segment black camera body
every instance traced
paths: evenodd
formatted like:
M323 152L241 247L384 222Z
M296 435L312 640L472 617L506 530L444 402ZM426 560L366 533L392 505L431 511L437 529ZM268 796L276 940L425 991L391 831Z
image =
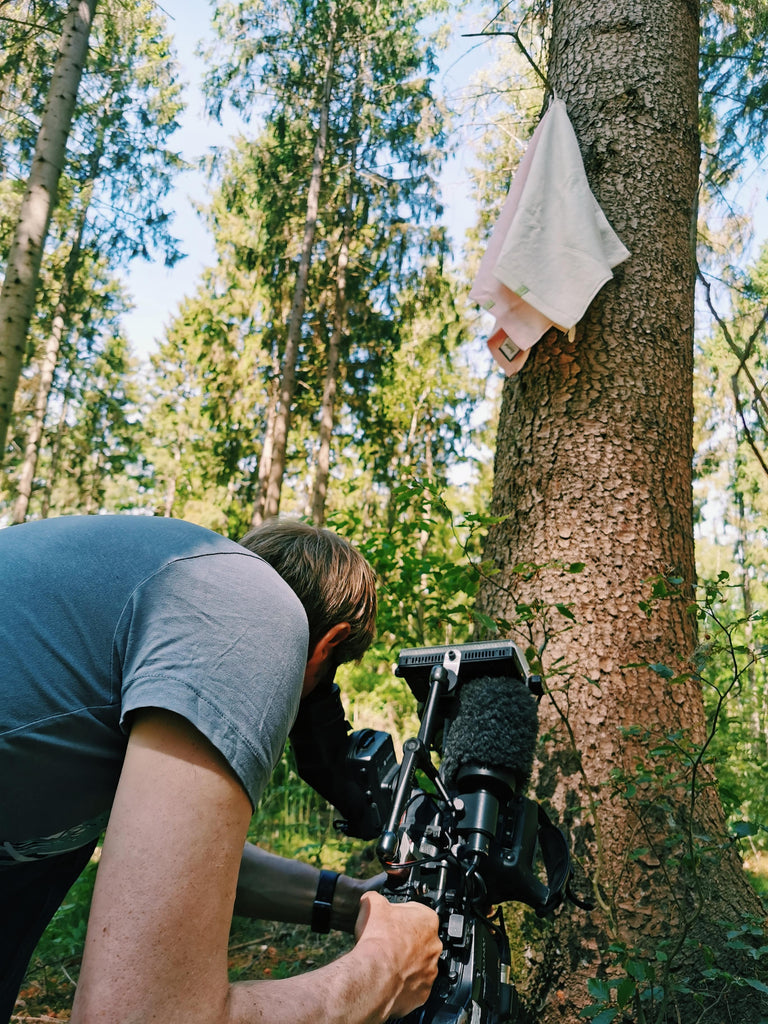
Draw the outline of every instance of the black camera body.
M369 729L349 733L336 685L303 710L291 736L300 774L344 816L335 825L350 836L377 840L377 853L388 878L381 891L392 903L413 900L427 904L438 913L443 948L437 980L426 1004L401 1020L410 1024L503 1024L523 1021L523 1012L511 977L509 947L500 904L511 900L526 903L544 917L561 904L571 863L565 839L540 806L523 795L533 761L537 725L536 698L542 694L541 680L530 672L523 654L511 640L402 650L394 673L404 679L419 702L420 732L404 743L402 761L398 763L390 734Z

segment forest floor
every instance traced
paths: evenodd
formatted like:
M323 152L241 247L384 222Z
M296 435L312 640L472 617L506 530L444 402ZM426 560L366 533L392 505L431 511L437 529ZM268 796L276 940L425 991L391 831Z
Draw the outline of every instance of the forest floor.
M340 956L352 946L352 937L335 931L327 935L317 935L305 926L284 925L235 919L230 937L229 952L230 980L249 980L283 978L317 968ZM47 1024L54 1021L69 1021L79 967L79 958L45 963L38 957L31 965L18 998L11 1024Z
M350 936L337 932L319 936L305 926L274 924L235 918L230 936L229 949L229 971L231 980L279 979L302 973L324 965L350 949L353 941ZM31 963L10 1024L45 1024L69 1020L79 966L79 957L62 958L48 957L46 962L37 956ZM765 895L768 891L768 853L756 853L747 859L746 866L759 890Z

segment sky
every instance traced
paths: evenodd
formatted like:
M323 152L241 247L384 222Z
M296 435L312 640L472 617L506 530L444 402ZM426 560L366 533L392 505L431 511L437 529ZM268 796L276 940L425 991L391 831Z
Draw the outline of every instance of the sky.
M211 260L213 252L211 239L193 206L194 200L205 200L205 181L199 173L186 173L177 177L177 185L170 204L174 212L173 231L181 240L181 247L188 255L172 268L136 259L124 277L136 307L125 319L125 327L134 352L142 356L155 347L165 325L169 323L181 299L192 292L200 272ZM202 65L195 55L196 44L208 33L209 9L206 0L160 0L158 6L167 13L186 87L187 109L182 116L181 127L170 140L187 160L194 161L203 156L209 146L225 144L230 132L205 117L199 87Z
M193 293L201 271L213 261L212 241L204 225L194 210L194 201L206 201L206 184L202 175L196 172L181 175L171 201L174 212L173 229L187 255L172 268L136 260L124 277L136 308L123 320L133 351L142 358L155 348L183 298ZM233 114L224 127L206 117L199 88L204 66L194 54L200 40L208 36L210 9L207 0L157 0L159 6L168 16L186 88L188 108L182 117L181 127L170 140L187 160L194 161L203 156L209 147L225 145L240 125ZM493 43L462 37L462 31L476 31L484 25L475 18L471 23L457 22L441 73L444 85L453 92L466 88L482 60L493 56L486 48ZM467 197L470 193L467 153L461 151L448 165L441 179L450 233L458 245L474 216L473 209Z

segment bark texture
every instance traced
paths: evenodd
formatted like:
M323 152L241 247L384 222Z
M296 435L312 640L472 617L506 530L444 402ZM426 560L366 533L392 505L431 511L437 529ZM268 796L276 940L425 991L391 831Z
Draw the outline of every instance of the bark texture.
M0 459L3 453L16 389L21 371L28 329L33 310L43 251L53 209L56 204L58 184L66 153L66 146L75 106L76 97L88 49L88 40L97 0L71 0L64 24L56 63L16 229L9 252L5 279L0 297Z
M698 180L698 4L690 0L554 0L549 83L567 105L593 192L615 230L633 254L595 298L573 341L554 331L538 343L521 374L505 382L496 452L493 513L509 517L491 531L486 552L501 572L487 582L479 599L483 611L513 621L521 606L571 604L574 623L554 611L537 617L528 638L541 657L553 694L541 704L543 744L536 795L556 807L571 836L579 862L593 880L599 905L592 914L566 909L532 955L528 994L539 1021L575 1022L590 998L586 980L607 974L605 950L622 940L652 961L660 943L670 940L678 967L703 966L702 944L725 944L718 920L739 920L745 909L760 910L730 849L710 850L696 866L682 867L693 832L712 836L713 848L726 837L722 810L702 771L670 755L650 759L666 772L632 790L627 778L670 733L701 745L705 727L700 689L684 666L696 643L696 623L687 608L695 576L691 488L692 390L696 199ZM758 1021L762 996L754 992L722 996L713 1017L676 996L666 1015L642 1020ZM662 602L650 620L641 608L653 576L682 578L683 597ZM585 565L582 573L550 568L531 577L511 571L519 563ZM673 684L642 665L662 663L683 676ZM637 726L654 737L632 737Z

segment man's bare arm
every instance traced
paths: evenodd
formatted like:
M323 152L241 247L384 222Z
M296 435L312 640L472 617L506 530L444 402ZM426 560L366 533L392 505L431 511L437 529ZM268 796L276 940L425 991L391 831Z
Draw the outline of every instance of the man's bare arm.
M310 924L312 907L317 890L320 871L310 865L272 854L250 843L246 843L241 862L234 912L243 916L289 923ZM370 879L357 879L341 874L336 884L331 911L331 927L352 933L360 908L360 900L364 892L378 890L386 877L382 874Z
M154 1020L170 1024L311 1024L378 1024L391 1015L402 1015L425 1001L433 981L440 948L435 913L417 904L393 906L375 892L362 897L354 950L325 968L287 980L229 984L227 976L227 942L245 836L251 813L250 803L239 781L214 747L184 719L161 710L147 710L136 717L102 852L92 906L82 970L72 1017L73 1024L146 1024Z

